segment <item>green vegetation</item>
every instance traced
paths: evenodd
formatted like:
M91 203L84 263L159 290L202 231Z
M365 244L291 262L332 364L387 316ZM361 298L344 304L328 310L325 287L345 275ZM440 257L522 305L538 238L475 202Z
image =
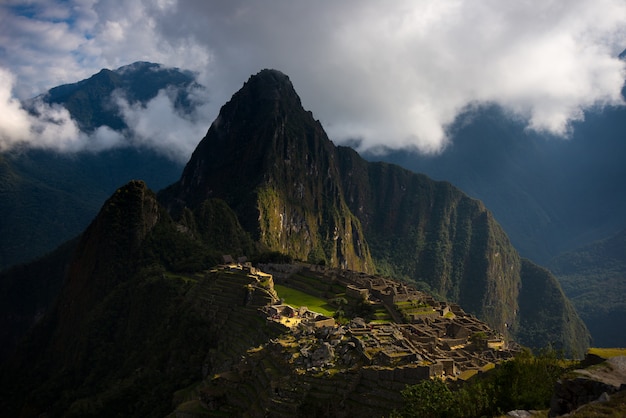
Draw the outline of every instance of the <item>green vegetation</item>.
M576 250L561 255L550 262L550 267L558 278L565 293L570 299L578 312L589 328L595 345L604 346L626 346L626 335L621 331L619 318L626 318L626 301L623 296L626 292L626 229L610 238L593 243Z
M333 306L329 304L327 300L303 292L286 286L274 284L274 288L278 295L285 303L297 308L305 306L310 310L331 317L335 314L336 310Z
M267 251L254 255L250 258L252 262L256 264L259 263L265 264L266 263L271 263L288 264L292 262L293 258L286 254L276 251Z
M412 417L435 418L467 418L502 415L508 411L517 409L540 410L548 408L556 380L575 364L566 363L554 350L545 350L536 356L527 351L521 352L518 356L483 374L472 378L463 383L447 384L440 379L426 380L412 386L408 386L402 393L406 405L393 413L394 418Z
M162 263L165 270L173 272L191 272L198 271L205 269L218 263L221 257L219 253L211 250L201 242L188 235L176 231L174 223L159 223L148 236L142 249L142 263L148 265L155 263Z
M389 313L386 309L382 307L378 307L373 311L372 316L371 314L372 320L369 322L376 323L382 323L391 322L392 318Z
M440 379L425 380L415 385L409 386L402 391L406 404L403 410L392 415L395 418L408 418L412 417L419 418L446 418L454 416L457 407L456 402L455 395L450 389L445 382Z
M618 356L626 356L626 348L603 348L593 347L588 350L588 354L594 355L604 359L606 359Z
M529 260L523 259L522 264L523 285L520 291L520 313L519 330L517 334L517 340L520 344L530 347L541 346L542 342L547 342L556 349L564 350L569 357L582 358L590 345L590 335L584 323L579 320L575 310L571 303L565 296L556 278L547 270L536 265Z
M193 212L193 220L189 219L192 215L187 212L184 219L189 221L188 227L200 238L203 243L213 251L223 254L242 255L252 255L256 252L254 244L249 234L245 232L239 222L235 213L226 203L223 199L206 199Z
M422 302L412 301L404 301L395 303L396 308L407 322L411 322L412 316L417 315L427 315L431 314L435 312L432 306Z

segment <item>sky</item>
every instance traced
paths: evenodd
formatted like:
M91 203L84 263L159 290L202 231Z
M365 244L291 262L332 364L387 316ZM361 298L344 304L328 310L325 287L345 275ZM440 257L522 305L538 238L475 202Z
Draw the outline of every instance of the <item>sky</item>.
M57 85L79 81L105 68L113 69L140 60L192 70L206 87L201 113L188 118L175 114L166 94L161 94L145 108L121 107L135 142L165 150L172 147L175 158L185 160L202 137L222 106L249 77L264 68L274 68L288 74L306 109L312 111L335 143L357 143L360 150L411 148L423 153L439 153L452 141L446 131L460 113L484 104L499 104L512 117L524 121L528 129L566 138L571 132L572 121L581 120L586 109L623 105L620 92L626 77L626 64L617 57L626 47L626 0L398 0L387 2L375 0L316 1L284 0L3 0L0 4L0 151L20 143L73 151L89 147L100 149L123 143L119 134L103 128L90 136L80 132L64 109L40 106L38 118L24 112L19 101L33 97Z

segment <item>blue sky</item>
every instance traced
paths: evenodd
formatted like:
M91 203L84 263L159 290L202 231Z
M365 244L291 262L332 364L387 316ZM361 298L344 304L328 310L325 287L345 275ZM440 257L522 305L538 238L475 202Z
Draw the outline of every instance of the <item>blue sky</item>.
M17 100L32 97L56 85L84 79L104 68L113 69L141 59L196 71L210 98L204 119L192 121L208 125L221 106L250 75L270 66L289 74L306 108L319 118L335 143L358 137L363 148L384 145L397 148L410 147L425 152L439 152L449 141L445 129L461 111L481 103L498 103L514 117L524 119L530 129L566 136L572 121L581 118L586 108L621 104L620 90L625 78L625 64L616 57L626 46L626 3L622 0L519 1L507 0L408 0L383 3L375 0L314 2L295 0L204 1L200 0L4 0L0 5L0 113L13 116L17 124L0 115L0 141L6 144L18 133L28 131L33 137L32 121L20 119Z

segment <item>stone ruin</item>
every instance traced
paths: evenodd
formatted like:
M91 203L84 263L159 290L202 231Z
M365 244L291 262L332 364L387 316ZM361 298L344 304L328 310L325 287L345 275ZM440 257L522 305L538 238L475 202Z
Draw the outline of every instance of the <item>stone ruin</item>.
M349 271L326 269L317 266L310 268L305 265L296 267L280 265L279 275L284 279L296 273L345 286L347 296L383 304L393 317L403 319L386 323L368 323L361 318L355 318L346 325L340 325L332 318L304 309L297 310L287 305L267 306L262 310L267 319L283 324L299 343L299 350L292 355L294 366L305 369L331 367L350 367L358 363L368 367L402 369L404 373L414 374L417 379L436 376L453 379L462 378L468 372L478 372L489 369L502 360L512 357L513 352L501 335L472 315L466 313L456 304L440 302L409 285L378 276ZM423 308L421 313L401 316L397 305L403 302L414 302ZM277 278L275 267L266 265L259 268L271 272Z

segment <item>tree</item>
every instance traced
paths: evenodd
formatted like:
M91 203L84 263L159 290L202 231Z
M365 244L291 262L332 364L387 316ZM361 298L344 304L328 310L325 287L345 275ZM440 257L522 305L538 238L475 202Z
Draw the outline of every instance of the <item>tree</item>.
M394 411L392 417L397 418L401 417L410 418L443 418L451 416L455 396L443 380L438 378L434 379L427 379L415 385L408 386L402 391L402 395L405 401L405 406L399 411Z

